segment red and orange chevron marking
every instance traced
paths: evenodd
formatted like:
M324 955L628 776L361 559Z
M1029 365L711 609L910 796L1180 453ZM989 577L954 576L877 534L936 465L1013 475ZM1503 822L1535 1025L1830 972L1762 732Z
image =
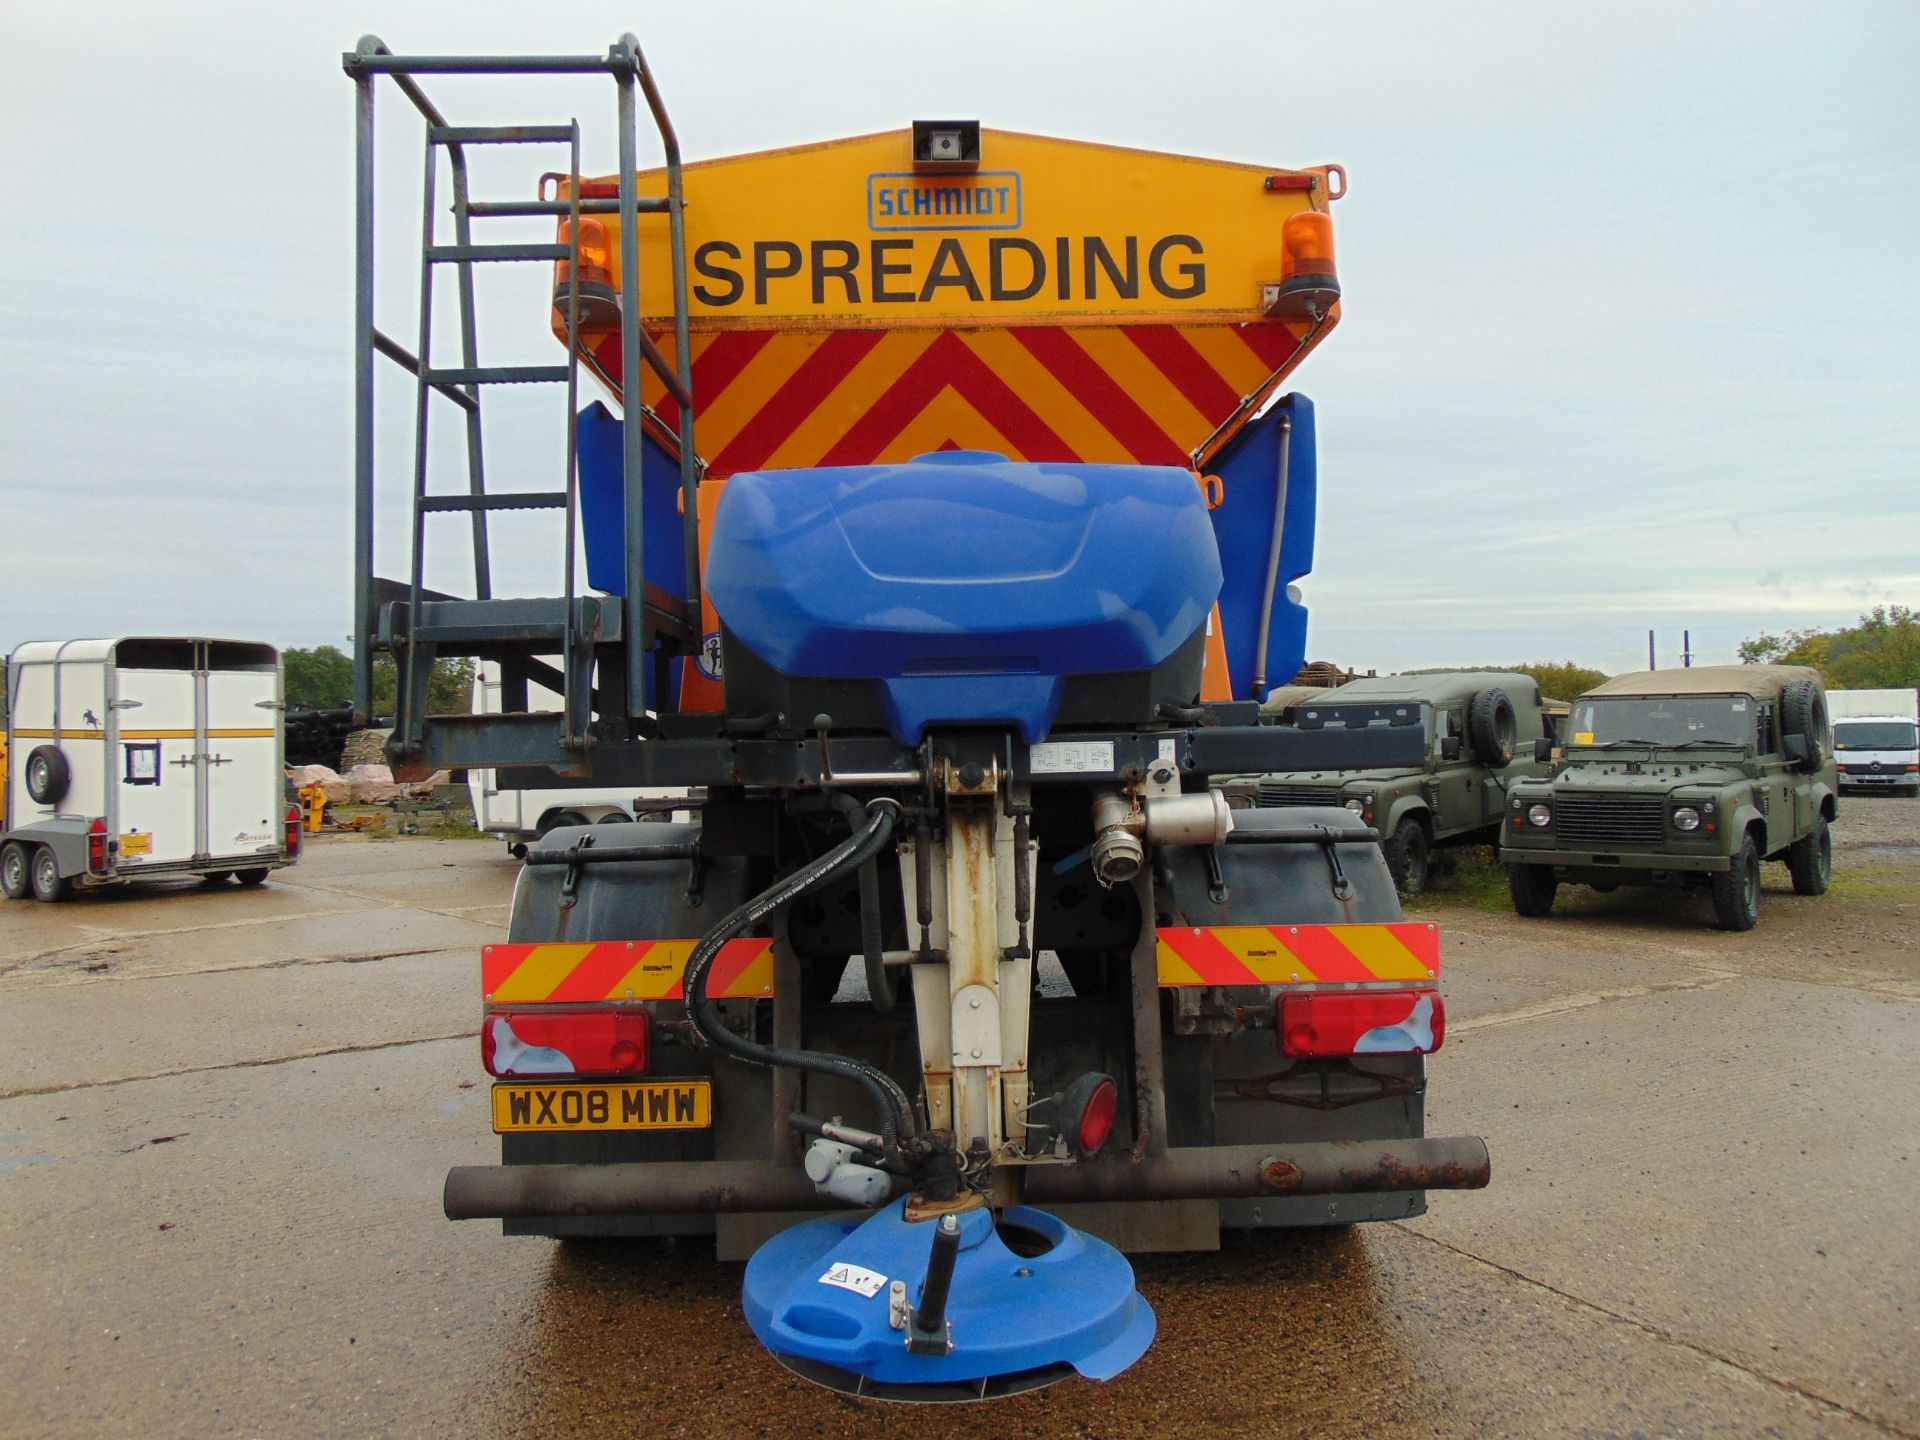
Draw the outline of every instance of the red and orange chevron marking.
M1437 979L1441 965L1438 927L1424 923L1385 924L1210 927L1167 927L1158 929L1157 959L1159 983L1163 988L1217 985L1269 985L1428 981Z
M1017 460L1188 465L1191 452L1232 416L1245 396L1271 390L1301 354L1305 326L1259 322L1119 325L1030 325L962 330L949 328L721 330L691 337L699 446L715 478L756 469L889 463L945 448L987 449ZM678 425L678 407L649 369L643 375L643 397L670 432ZM618 336L599 336L590 354L594 364L617 390L621 372ZM669 331L654 338L671 362L674 339Z
M571 944L498 944L482 947L483 995L490 1006L681 999L685 965L699 942L693 939ZM774 994L774 971L770 939L737 939L725 943L709 974L708 993L712 998L760 998Z

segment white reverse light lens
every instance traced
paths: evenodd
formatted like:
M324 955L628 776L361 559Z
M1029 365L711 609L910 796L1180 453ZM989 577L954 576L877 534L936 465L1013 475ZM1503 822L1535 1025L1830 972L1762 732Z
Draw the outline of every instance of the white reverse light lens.
M1549 805L1537 803L1530 806L1527 812L1527 818L1530 824L1536 827L1545 827L1551 823L1551 811Z
M1700 811L1690 806L1682 806L1673 812L1673 822L1676 828L1682 831L1692 831L1698 828L1701 822Z

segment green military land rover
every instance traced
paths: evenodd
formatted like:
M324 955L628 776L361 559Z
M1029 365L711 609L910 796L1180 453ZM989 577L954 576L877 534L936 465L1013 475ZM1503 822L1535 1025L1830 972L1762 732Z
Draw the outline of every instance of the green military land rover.
M1791 666L1715 666L1622 675L1576 699L1562 734L1564 758L1553 774L1510 786L1500 848L1516 910L1527 917L1548 915L1560 883L1583 883L1605 892L1624 884L1659 884L1710 891L1716 918L1723 929L1752 929L1761 908L1761 859L1786 859L1797 893L1818 896L1829 887L1837 785L1825 696L1817 671Z
M1496 844L1507 805L1507 788L1516 778L1547 773L1550 744L1537 683L1527 675L1508 672L1450 672L1362 678L1332 689L1289 696L1275 719L1302 728L1422 724L1430 740L1425 764L1415 769L1273 773L1222 784L1231 802L1269 806L1344 805L1378 830L1389 867L1402 894L1413 896L1424 890L1434 846L1464 843Z

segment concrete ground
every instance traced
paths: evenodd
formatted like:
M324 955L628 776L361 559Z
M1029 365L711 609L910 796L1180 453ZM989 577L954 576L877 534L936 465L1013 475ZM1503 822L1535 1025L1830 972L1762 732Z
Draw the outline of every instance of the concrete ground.
M1160 1316L1160 1341L1136 1368L1109 1386L1072 1382L965 1417L849 1403L788 1377L754 1344L738 1314L739 1271L696 1244L559 1245L441 1219L438 1189L447 1166L493 1159L476 1037L476 946L502 933L515 867L491 842L328 840L262 890L184 888L0 909L0 1436L421 1435L931 1435L982 1422L1001 1435L1920 1436L1920 954L1920 802L1875 800L1846 807L1833 895L1806 901L1772 875L1760 929L1744 937L1708 929L1704 902L1578 892L1544 923L1440 898L1451 1034L1432 1068L1431 1129L1489 1136L1496 1162L1491 1190L1436 1196L1427 1218L1351 1232L1230 1236L1220 1254L1142 1258L1138 1277Z

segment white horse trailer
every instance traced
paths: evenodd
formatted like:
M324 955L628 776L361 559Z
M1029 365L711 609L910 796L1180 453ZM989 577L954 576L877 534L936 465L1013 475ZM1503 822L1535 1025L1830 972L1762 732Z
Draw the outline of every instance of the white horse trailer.
M0 887L8 898L62 899L75 887L95 887L151 878L198 876L256 884L299 857L300 811L285 800L282 675L279 653L270 645L212 638L143 637L22 644L8 660L6 717L11 763L7 782L6 829L0 831Z

